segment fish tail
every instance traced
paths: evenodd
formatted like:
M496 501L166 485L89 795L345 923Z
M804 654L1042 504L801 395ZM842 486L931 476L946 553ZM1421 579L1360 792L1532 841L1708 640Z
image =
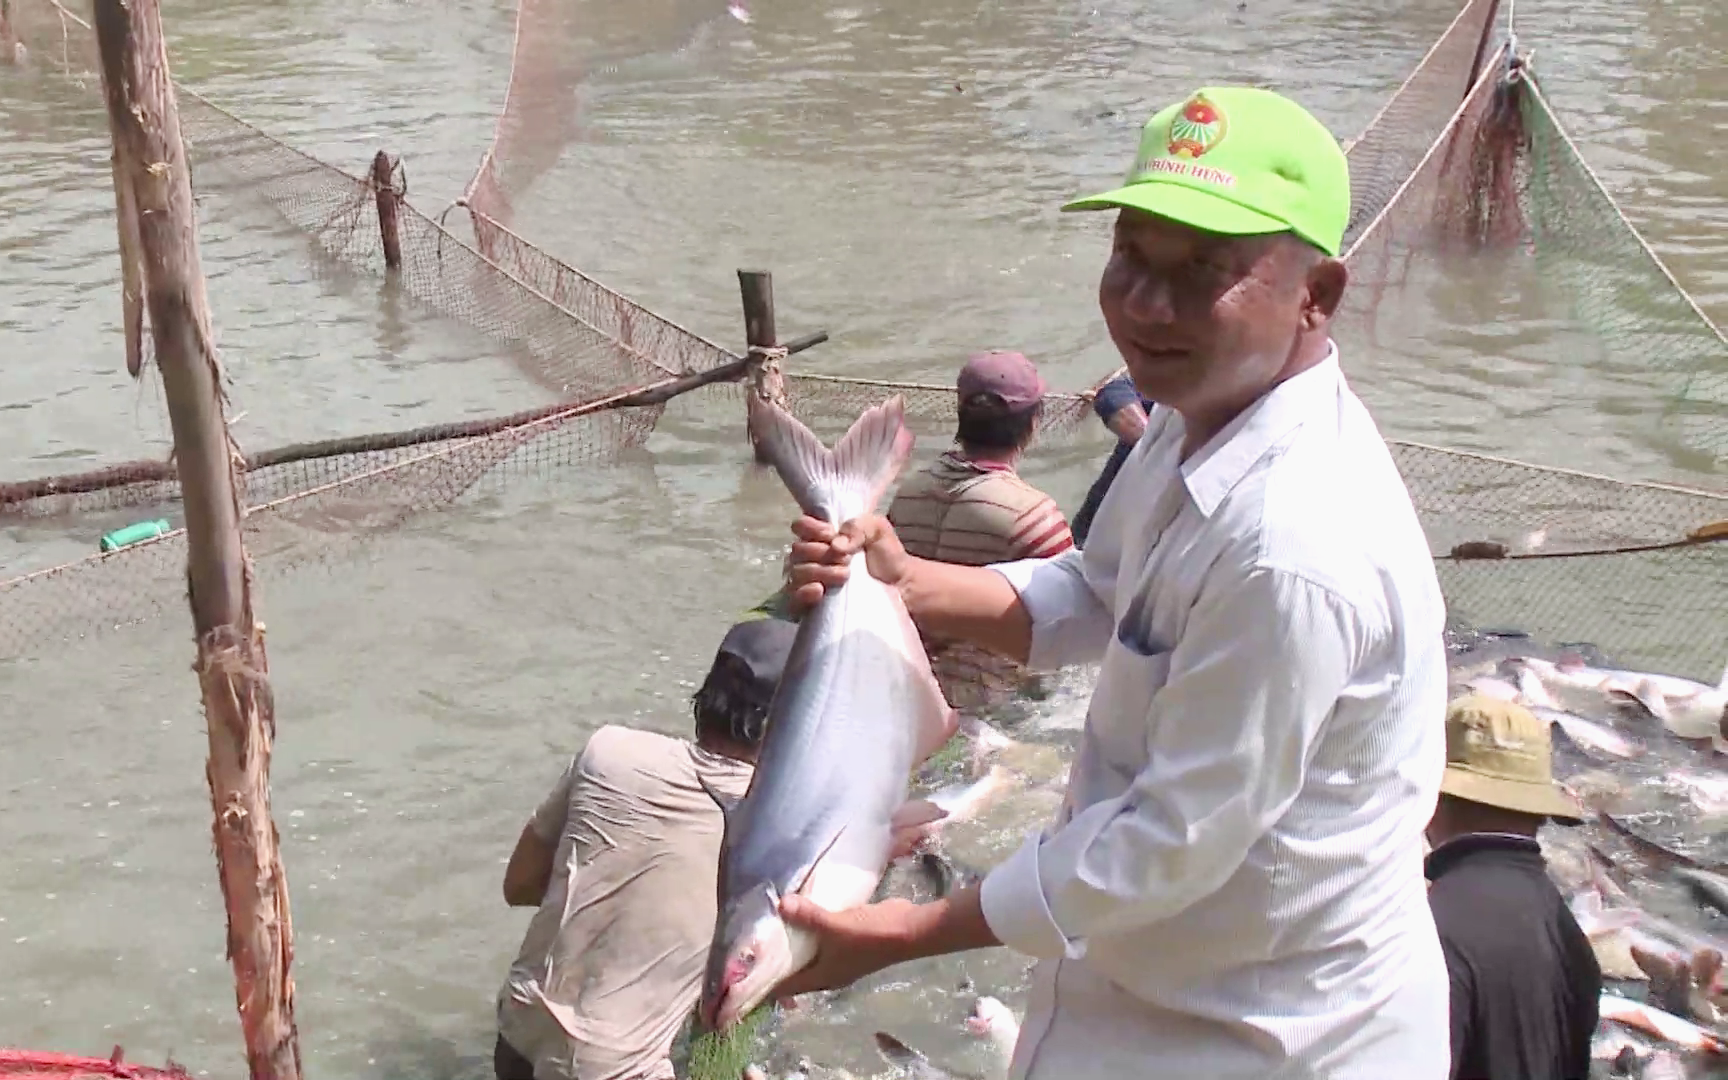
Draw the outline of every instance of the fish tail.
M897 395L865 411L830 451L806 426L781 408L752 394L748 399L748 422L766 459L771 463L804 513L838 525L875 509L910 457L914 440L904 423L904 399Z

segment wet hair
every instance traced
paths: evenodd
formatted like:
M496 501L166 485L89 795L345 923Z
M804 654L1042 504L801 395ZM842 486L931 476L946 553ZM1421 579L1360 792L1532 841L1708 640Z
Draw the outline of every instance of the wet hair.
M718 738L753 751L759 747L765 731L771 697L762 693L748 667L740 659L722 653L717 658L705 681L692 697L692 711L697 737Z
M970 450L1006 451L1023 449L1031 440L1036 422L1042 411L1042 402L1018 409L1009 408L996 394L980 394L959 403L957 438L963 448Z

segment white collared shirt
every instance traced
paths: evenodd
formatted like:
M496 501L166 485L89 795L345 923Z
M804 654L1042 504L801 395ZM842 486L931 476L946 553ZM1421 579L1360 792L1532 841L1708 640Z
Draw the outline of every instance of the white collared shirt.
M995 566L1016 588L1033 621L1030 667L1039 671L1103 658L1060 820L987 876L981 893L986 921L1006 945L1040 960L1012 1075L1067 1080L1137 1076L1440 1080L1449 1074L1448 979L1426 898L1422 843L1444 769L1444 607L1431 556L1406 488L1370 415L1345 383L1335 349L1325 362L1277 386L1183 463L1181 417L1160 407L1102 503L1085 551Z

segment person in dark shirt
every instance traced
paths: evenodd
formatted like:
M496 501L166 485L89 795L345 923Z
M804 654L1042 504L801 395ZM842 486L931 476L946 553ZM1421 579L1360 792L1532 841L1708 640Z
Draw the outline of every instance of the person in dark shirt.
M1446 719L1447 763L1436 812L1426 832L1432 848L1426 864L1431 907L1450 974L1452 1080L1585 1080L1589 1073L1591 1040L1598 1021L1601 973L1588 940L1548 875L1535 835L1544 821L1578 825L1578 808L1552 781L1549 725L1515 703L1471 695L1452 702Z
M1141 396L1129 377L1124 373L1101 387L1094 396L1093 407L1100 420L1118 437L1118 442L1087 494L1071 525L1074 546L1083 547L1093 519L1122 465L1146 428L1152 404Z

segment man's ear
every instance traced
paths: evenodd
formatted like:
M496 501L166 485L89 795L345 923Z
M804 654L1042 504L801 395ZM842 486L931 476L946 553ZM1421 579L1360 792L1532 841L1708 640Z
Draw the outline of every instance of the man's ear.
M1323 256L1308 269L1306 296L1302 315L1304 329L1319 330L1331 319L1341 304L1349 278L1349 271L1341 260Z

